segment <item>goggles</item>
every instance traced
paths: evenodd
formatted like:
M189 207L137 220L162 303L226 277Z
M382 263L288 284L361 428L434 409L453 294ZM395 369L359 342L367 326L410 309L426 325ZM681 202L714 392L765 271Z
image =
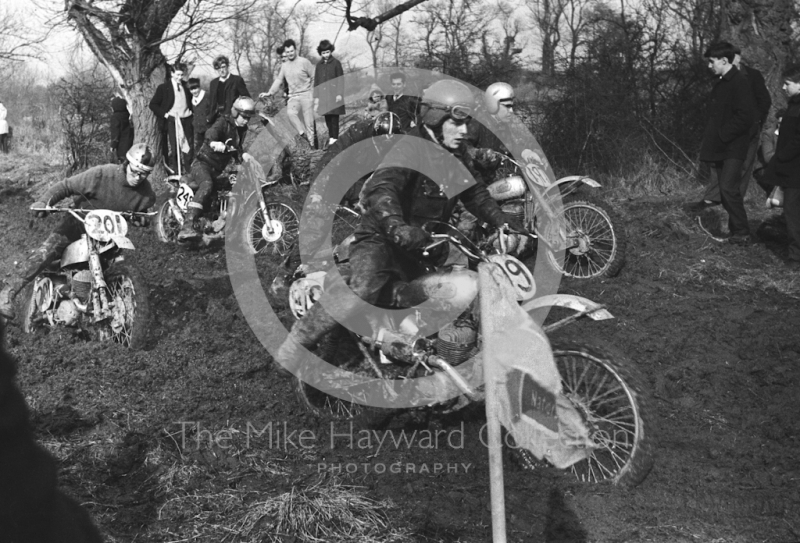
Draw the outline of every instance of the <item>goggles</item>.
M499 105L506 107L508 109L513 109L515 106L514 101L509 99L510 100L504 100L498 101Z
M447 106L428 103L430 104L426 104L429 108L446 111L453 120L463 122L468 121L472 113L472 107L465 105L459 105Z
M237 109L239 116L249 120L250 119L255 115L255 112L251 111L245 111L239 110Z

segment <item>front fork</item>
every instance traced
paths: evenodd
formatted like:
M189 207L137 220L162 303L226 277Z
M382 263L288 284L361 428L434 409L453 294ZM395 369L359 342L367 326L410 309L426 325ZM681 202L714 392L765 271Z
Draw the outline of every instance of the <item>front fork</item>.
M273 222L268 208L265 201L263 193L262 187L256 187L256 195L258 200L258 204L264 220L264 226L267 235L263 237L269 238L274 235L274 231Z
M111 312L108 294L108 288L104 276L99 254L97 251L96 243L85 234L83 234L89 248L89 269L92 276L92 285L93 319L95 323L109 317Z

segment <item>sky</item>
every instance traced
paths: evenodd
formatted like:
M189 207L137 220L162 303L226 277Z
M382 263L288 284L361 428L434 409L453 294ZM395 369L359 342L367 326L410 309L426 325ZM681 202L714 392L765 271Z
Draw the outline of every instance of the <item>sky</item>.
M372 63L363 28L350 33L342 23L344 19L333 15L323 15L323 20L313 24L306 35L311 37L312 51L321 38L334 41L338 54L345 53L359 67L367 67ZM57 78L65 74L70 61L74 60L75 50L74 45L83 41L74 31L65 29L51 35L44 45L45 52L41 61L34 61L30 64L36 67L46 78ZM28 20L32 20L38 25L44 25L47 18L45 6L54 9L63 9L63 0L0 0L4 5L6 1L12 10L22 14ZM215 75L210 65L199 64L192 75L198 74ZM85 49L88 61L90 53Z

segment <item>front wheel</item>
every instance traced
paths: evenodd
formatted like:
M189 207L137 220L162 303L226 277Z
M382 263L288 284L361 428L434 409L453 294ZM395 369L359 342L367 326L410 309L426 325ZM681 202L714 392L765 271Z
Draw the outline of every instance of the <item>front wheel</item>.
M268 221L264 214L258 205L245 216L244 241L246 247L255 255L272 255L285 256L297 240L299 224L298 217L295 211L286 203L272 201L266 203L269 219Z
M618 275L625 263L625 242L619 220L612 220L612 214L595 203L584 201L575 201L564 204L562 215L566 230L566 248L563 264L559 263L552 251L547 253L551 265L565 275L580 279L590 279L602 276L612 277Z
M646 413L646 396L634 369L624 357L574 343L553 344L553 353L562 380L563 394L572 402L584 419L596 448L588 458L572 466L571 471L579 480L594 483L607 481L624 486L632 487L641 483L649 473L654 463L652 429Z
M108 295L111 312L111 317L101 322L103 329L101 335L134 350L142 349L146 346L150 317L148 290L145 283L136 270L128 267L121 263L116 263L108 268L105 278L108 289Z
M164 243L171 243L176 242L178 234L182 226L182 222L176 218L172 210L173 202L169 199L162 203L158 210L155 220L155 230L157 238Z

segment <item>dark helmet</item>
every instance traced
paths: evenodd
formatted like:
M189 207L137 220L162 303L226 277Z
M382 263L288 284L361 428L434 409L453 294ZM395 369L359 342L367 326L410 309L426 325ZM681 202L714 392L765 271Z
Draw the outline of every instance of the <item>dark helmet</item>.
M468 86L458 81L449 79L435 82L431 86L424 90L420 108L420 122L433 128L440 126L446 119L465 120L471 116L474 104L474 98L472 92Z
M393 134L402 134L400 120L397 114L390 112L381 112L375 119L373 125L373 136L379 136L383 135L389 137Z
M144 143L137 143L130 148L126 154L126 158L131 169L134 173L149 174L153 170L155 163L155 158L148 146Z
M234 102L231 109L231 115L234 119L239 115L247 119L251 118L255 113L256 109L255 102L252 98L245 96L239 96Z

